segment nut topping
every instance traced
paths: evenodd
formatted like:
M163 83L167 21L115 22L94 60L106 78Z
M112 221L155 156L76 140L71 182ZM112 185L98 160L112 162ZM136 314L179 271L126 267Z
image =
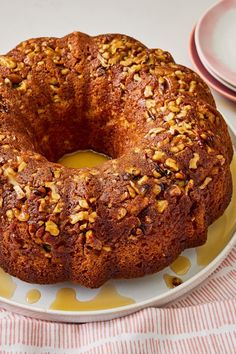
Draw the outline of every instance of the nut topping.
M122 207L118 209L117 219L120 220L124 218L127 213L127 210L123 207Z
M200 158L198 153L194 153L193 155L194 155L192 159L190 160L189 164L189 168L192 169L197 169L197 162L198 162Z
M60 232L58 227L57 224L55 224L52 220L51 222L50 220L46 222L45 225L45 231L49 232L52 236L58 236Z
M158 212L161 213L163 213L168 206L168 201L166 200L158 200L156 203Z
M144 96L147 98L154 96L153 95L152 87L149 85L148 84L145 88L144 92Z
M85 209L89 209L89 207L88 203L85 199L81 199L80 201L79 199L79 205L80 207Z
M21 187L18 185L16 185L13 187L16 193L17 197L17 199L23 199L25 196L25 194Z
M172 170L177 171L179 170L179 168L175 160L171 158L169 158L165 161L165 165L171 168Z
M210 177L206 177L206 178L203 183L199 188L203 190L204 189L205 189L208 184L212 181L212 178Z
M81 212L74 214L70 215L69 218L71 224L75 224L80 221L87 220L88 220L89 216L89 213L86 211L81 211Z
M153 160L156 161L162 161L165 156L165 153L161 151L155 151L154 155L152 157Z

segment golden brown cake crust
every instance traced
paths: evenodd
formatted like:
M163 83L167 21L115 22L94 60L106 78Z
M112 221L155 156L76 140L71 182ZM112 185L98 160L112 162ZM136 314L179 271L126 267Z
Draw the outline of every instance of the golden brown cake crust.
M90 287L98 287L110 278L127 278L141 276L161 270L168 265L186 248L200 245L206 242L207 227L223 213L231 198L232 186L229 166L233 153L232 146L224 119L216 109L214 100L207 86L196 73L185 67L176 64L170 54L159 49L149 49L135 39L119 34L110 34L93 37L77 32L62 38L41 38L25 41L0 59L0 264L7 272L29 282L40 283L51 283L68 280ZM93 149L110 155L113 159L95 169L69 169L55 163L63 154L80 149Z

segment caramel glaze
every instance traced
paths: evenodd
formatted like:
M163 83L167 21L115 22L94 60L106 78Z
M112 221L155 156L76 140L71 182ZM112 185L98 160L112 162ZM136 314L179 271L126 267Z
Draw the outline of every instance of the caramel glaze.
M90 167L94 167L100 165L109 159L109 157L103 154L101 154L92 150L86 150L82 151L78 151L71 154L67 154L62 157L58 162L66 167L77 168Z
M164 274L163 277L166 284L168 288L174 288L182 284L183 282L181 278L174 276L172 276L168 274Z
M81 301L77 298L75 289L71 288L63 288L57 291L55 300L51 303L50 309L56 310L71 311L88 311L108 309L122 306L129 305L135 303L133 299L122 295L117 291L114 285L110 284L105 284L99 291L97 295L93 299L86 301Z
M171 270L178 275L183 275L187 273L191 266L191 262L190 262L189 258L188 258L184 256L179 256L170 266Z
M0 296L10 299L14 294L16 287L16 285L11 276L5 272L4 271L1 267L0 269Z
M35 303L39 301L41 297L41 292L37 289L32 289L28 291L26 295L26 299L27 303L31 304Z

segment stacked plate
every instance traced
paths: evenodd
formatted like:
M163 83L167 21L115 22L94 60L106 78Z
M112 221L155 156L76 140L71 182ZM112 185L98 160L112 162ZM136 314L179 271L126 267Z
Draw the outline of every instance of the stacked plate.
M194 65L205 81L212 87L226 97L236 102L236 0L222 0L207 11L198 22L191 35L190 42L190 54Z

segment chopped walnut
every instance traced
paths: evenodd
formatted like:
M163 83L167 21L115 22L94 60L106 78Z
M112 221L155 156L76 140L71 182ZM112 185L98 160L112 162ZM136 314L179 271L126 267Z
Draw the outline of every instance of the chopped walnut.
M179 170L179 168L175 160L171 158L169 158L165 161L165 165L171 168L172 170L177 171Z
M179 79L183 79L184 77L184 72L181 71L181 70L177 70L176 69L175 74Z
M158 171L154 170L153 169L152 173L155 179L156 177L157 179L161 177L161 175Z
M59 213L61 213L63 209L63 205L65 205L61 202L58 202L55 207L53 211L54 214Z
M148 84L145 88L144 92L144 96L147 98L154 96L153 95L153 90L152 92L153 88L149 85Z
M126 172L134 176L136 176L140 175L141 171L139 168L133 167L129 167L125 169Z
M179 179L183 180L185 177L184 173L182 172L177 172L176 174L175 172L175 176L178 180Z
M90 223L94 223L95 222L97 217L97 213L95 211L91 213L90 212L88 220Z
M45 231L49 232L52 236L58 236L60 232L59 228L58 228L57 224L55 224L52 220L51 222L50 220L46 222L45 225Z
M54 170L53 173L55 178L59 178L61 173L62 172L58 169L56 170Z
M189 191L193 189L194 183L193 179L190 179L185 187L185 194L187 195Z
M17 66L15 61L9 57L5 56L0 56L0 65L3 66L8 67L6 68L13 69L17 67L15 66Z
M117 219L120 220L124 218L127 213L127 210L123 207L122 207L118 209Z
M109 246L103 246L102 249L107 252L110 252L111 251L111 247Z
M195 81L191 81L189 87L189 92L191 92L191 93L195 91L197 84L197 82Z
M153 128L149 130L147 134L144 136L147 137L149 136L153 138L154 137L159 134L159 133L164 131L165 129L161 127L156 127L158 128Z
M99 252L102 248L102 242L98 239L95 237L94 232L93 230L88 230L85 235L86 240L86 244L92 248L96 250L99 250Z
M148 176L144 175L143 177L139 179L137 183L139 184L137 185L142 185L148 181Z
M22 209L18 215L16 215L16 216L19 221L25 222L29 220L29 214L27 213L23 210Z
M150 109L155 107L156 105L156 101L153 99L147 99L146 101L146 105L147 109Z
M135 191L138 195L139 194L139 190L133 181L131 181L129 182L131 186Z
M39 212L44 212L46 207L46 200L43 198L42 197L39 201L40 205L39 203Z
M176 115L172 112L168 113L168 115L164 116L164 120L168 122L174 118L175 116Z
M80 201L79 199L79 206L84 209L89 209L89 207L88 203L85 199L81 199Z
M61 74L63 75L67 75L69 73L69 69L67 68L65 68L61 70Z
M137 74L134 75L134 80L138 82L140 82L142 80L140 76Z
M12 220L14 218L14 214L12 209L8 209L6 212L6 217L7 215L8 220Z
M159 195L160 194L162 189L160 185L156 184L155 184L152 189L152 190L155 195Z
M45 182L45 187L50 188L51 190L51 197L53 202L57 202L60 198L60 196L57 192L57 188L54 182Z
M223 155L218 155L216 156L218 160L219 160L221 165L224 165L225 161L225 157L224 159Z
M181 189L178 185L173 185L170 190L170 192L169 192L171 196L180 196L182 194Z
M153 156L152 157L153 160L156 161L162 161L165 156L165 153L161 151L155 151Z
M17 88L18 91L26 92L27 90L27 81L25 80L23 80Z
M206 177L203 183L199 188L203 190L204 189L205 189L208 184L212 181L212 178L210 177Z
M136 197L136 193L134 189L130 186L128 185L127 187L129 194L131 197L131 198L135 198Z
M161 75L158 79L159 84L163 84L165 81L165 80Z
M25 168L27 165L27 163L23 161L22 161L18 167L18 172L22 172Z
M198 162L200 158L198 153L194 153L193 155L194 155L192 159L190 160L189 164L189 168L192 169L197 169L197 162Z
M10 167L8 167L4 169L4 175L7 176L8 180L9 183L13 185L13 186L18 185L17 181L16 180L16 174L14 170Z
M86 230L88 226L88 223L83 223L83 224L79 226L81 227L79 227L81 231Z
M163 213L164 211L168 206L168 201L166 200L158 200L156 204L157 205L157 209L159 213Z
M168 103L168 107L170 111L176 113L180 112L180 108L177 106L175 101L171 101Z
M17 197L17 199L23 199L25 196L25 194L21 187L18 185L16 185L13 187L16 193Z
M88 211L80 211L79 213L73 214L69 216L69 219L71 224L75 224L80 221L87 220L89 219L89 215Z

